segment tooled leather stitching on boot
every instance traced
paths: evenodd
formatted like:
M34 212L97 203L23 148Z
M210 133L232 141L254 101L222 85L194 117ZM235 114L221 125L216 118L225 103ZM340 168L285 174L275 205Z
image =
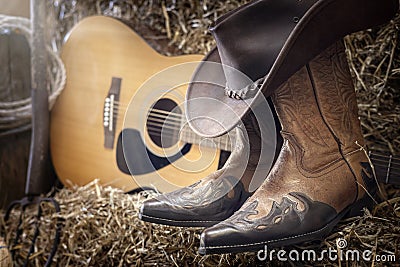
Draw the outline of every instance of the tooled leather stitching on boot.
M349 150L355 150L359 148L355 143L356 140L360 145L364 145L364 142L358 117L358 109L355 91L347 88L354 88L344 48L343 42L338 42L337 44L328 48L325 53L318 56L316 60L310 62L310 70L316 87L320 89L315 92L318 99L325 104L321 107L324 118L331 125L334 133L338 138L343 146L345 154ZM331 60L331 64L327 63Z
M274 94L272 98L282 125L282 135L289 139L298 152L295 154L298 159L298 164L301 170L308 174L307 176L311 177L316 173L320 172L341 159L341 155L337 152L337 144L331 134L326 129L318 108L306 68L302 68L299 72L290 79ZM324 154L323 158L314 159L317 154Z
M315 87L320 89L315 91L316 98L324 120L337 141L338 141L339 149L354 176L355 182L357 185L357 199L363 198L365 190L372 191L376 190L373 179L362 178L359 161L368 162L365 154L360 150L360 146L364 146L364 139L362 135L360 123L358 117L358 110L356 97L346 56L343 42L337 42L320 55L309 64L309 72ZM345 155L352 151L358 152L362 155L356 155L355 163ZM321 101L323 105L319 104Z

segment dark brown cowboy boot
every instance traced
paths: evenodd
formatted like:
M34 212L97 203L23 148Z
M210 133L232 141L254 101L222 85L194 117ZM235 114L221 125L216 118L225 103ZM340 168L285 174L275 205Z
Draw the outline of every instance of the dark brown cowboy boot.
M253 177L255 169L264 167L258 165L259 161L261 145L261 133L254 115L251 113L243 120L243 124L236 128L236 137L235 148L223 168L208 176L192 185L166 194L160 195L155 198L145 201L140 210L139 218L145 221L176 226L186 226L199 227L210 226L226 219L239 209L244 202L251 194L249 189L249 185ZM271 142L269 155L274 157L275 152L275 142ZM265 166L264 172L268 172L272 164ZM282 139L279 134L278 140Z
M328 234L341 218L347 215L360 213L362 208L373 201L370 196L375 192L375 184L365 151L362 147L364 143L357 111L356 97L345 55L343 42L338 42L330 47L301 69L276 91L272 97L277 113L282 125L283 146L276 163L260 188L228 219L207 229L202 233L199 251L201 254L238 252L263 249L265 245L272 246L282 246L321 238Z

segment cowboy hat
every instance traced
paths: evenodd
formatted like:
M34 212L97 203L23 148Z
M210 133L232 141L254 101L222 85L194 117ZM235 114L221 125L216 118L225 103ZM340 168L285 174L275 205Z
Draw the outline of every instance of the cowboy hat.
M188 123L197 134L207 137L214 137L219 136L231 130L250 109L260 103L284 82L308 62L333 43L348 34L384 23L394 16L398 9L398 0L257 0L244 5L220 17L210 29L216 41L217 47L210 52L203 60L194 74L187 92L185 106Z

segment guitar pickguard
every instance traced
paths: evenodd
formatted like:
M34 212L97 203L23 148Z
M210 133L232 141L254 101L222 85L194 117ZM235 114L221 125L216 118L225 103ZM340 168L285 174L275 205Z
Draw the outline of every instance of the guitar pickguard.
M191 144L185 144L181 151L169 157L161 157L154 154L148 149L144 143L139 131L127 128L129 129L123 129L118 138L116 154L117 165L121 172L131 175L141 175L151 173L171 164L172 163L182 157L190 151Z

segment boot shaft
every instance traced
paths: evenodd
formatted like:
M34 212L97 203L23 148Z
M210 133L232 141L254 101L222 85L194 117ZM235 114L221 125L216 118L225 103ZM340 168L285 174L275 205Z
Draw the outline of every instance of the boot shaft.
M342 151L346 154L364 145L364 141L361 129L361 125L359 120L358 109L355 90L348 63L343 42L337 42L322 53L308 64L309 74L315 89L315 93L320 111L325 121L335 138L340 144Z
M357 189L355 193L357 199L362 198L367 190L371 194L375 194L376 186L366 153L363 147L364 141L358 116L358 110L355 91L346 57L343 42L337 42L320 54L294 75L274 93L272 97L279 119L282 125L282 135L294 149L293 156L297 158L297 167L304 176L312 178L320 177L330 173L339 166L344 165L342 176L353 177ZM342 184L338 183L338 186L350 186L346 183Z
M337 42L323 52L299 71L296 75L292 76L286 83L277 90L273 96L273 101L282 125L282 133L289 139L301 148L303 155L302 161L306 170L317 170L329 164L339 160L345 155L360 148L364 143L358 113L355 91L345 53L343 42Z

